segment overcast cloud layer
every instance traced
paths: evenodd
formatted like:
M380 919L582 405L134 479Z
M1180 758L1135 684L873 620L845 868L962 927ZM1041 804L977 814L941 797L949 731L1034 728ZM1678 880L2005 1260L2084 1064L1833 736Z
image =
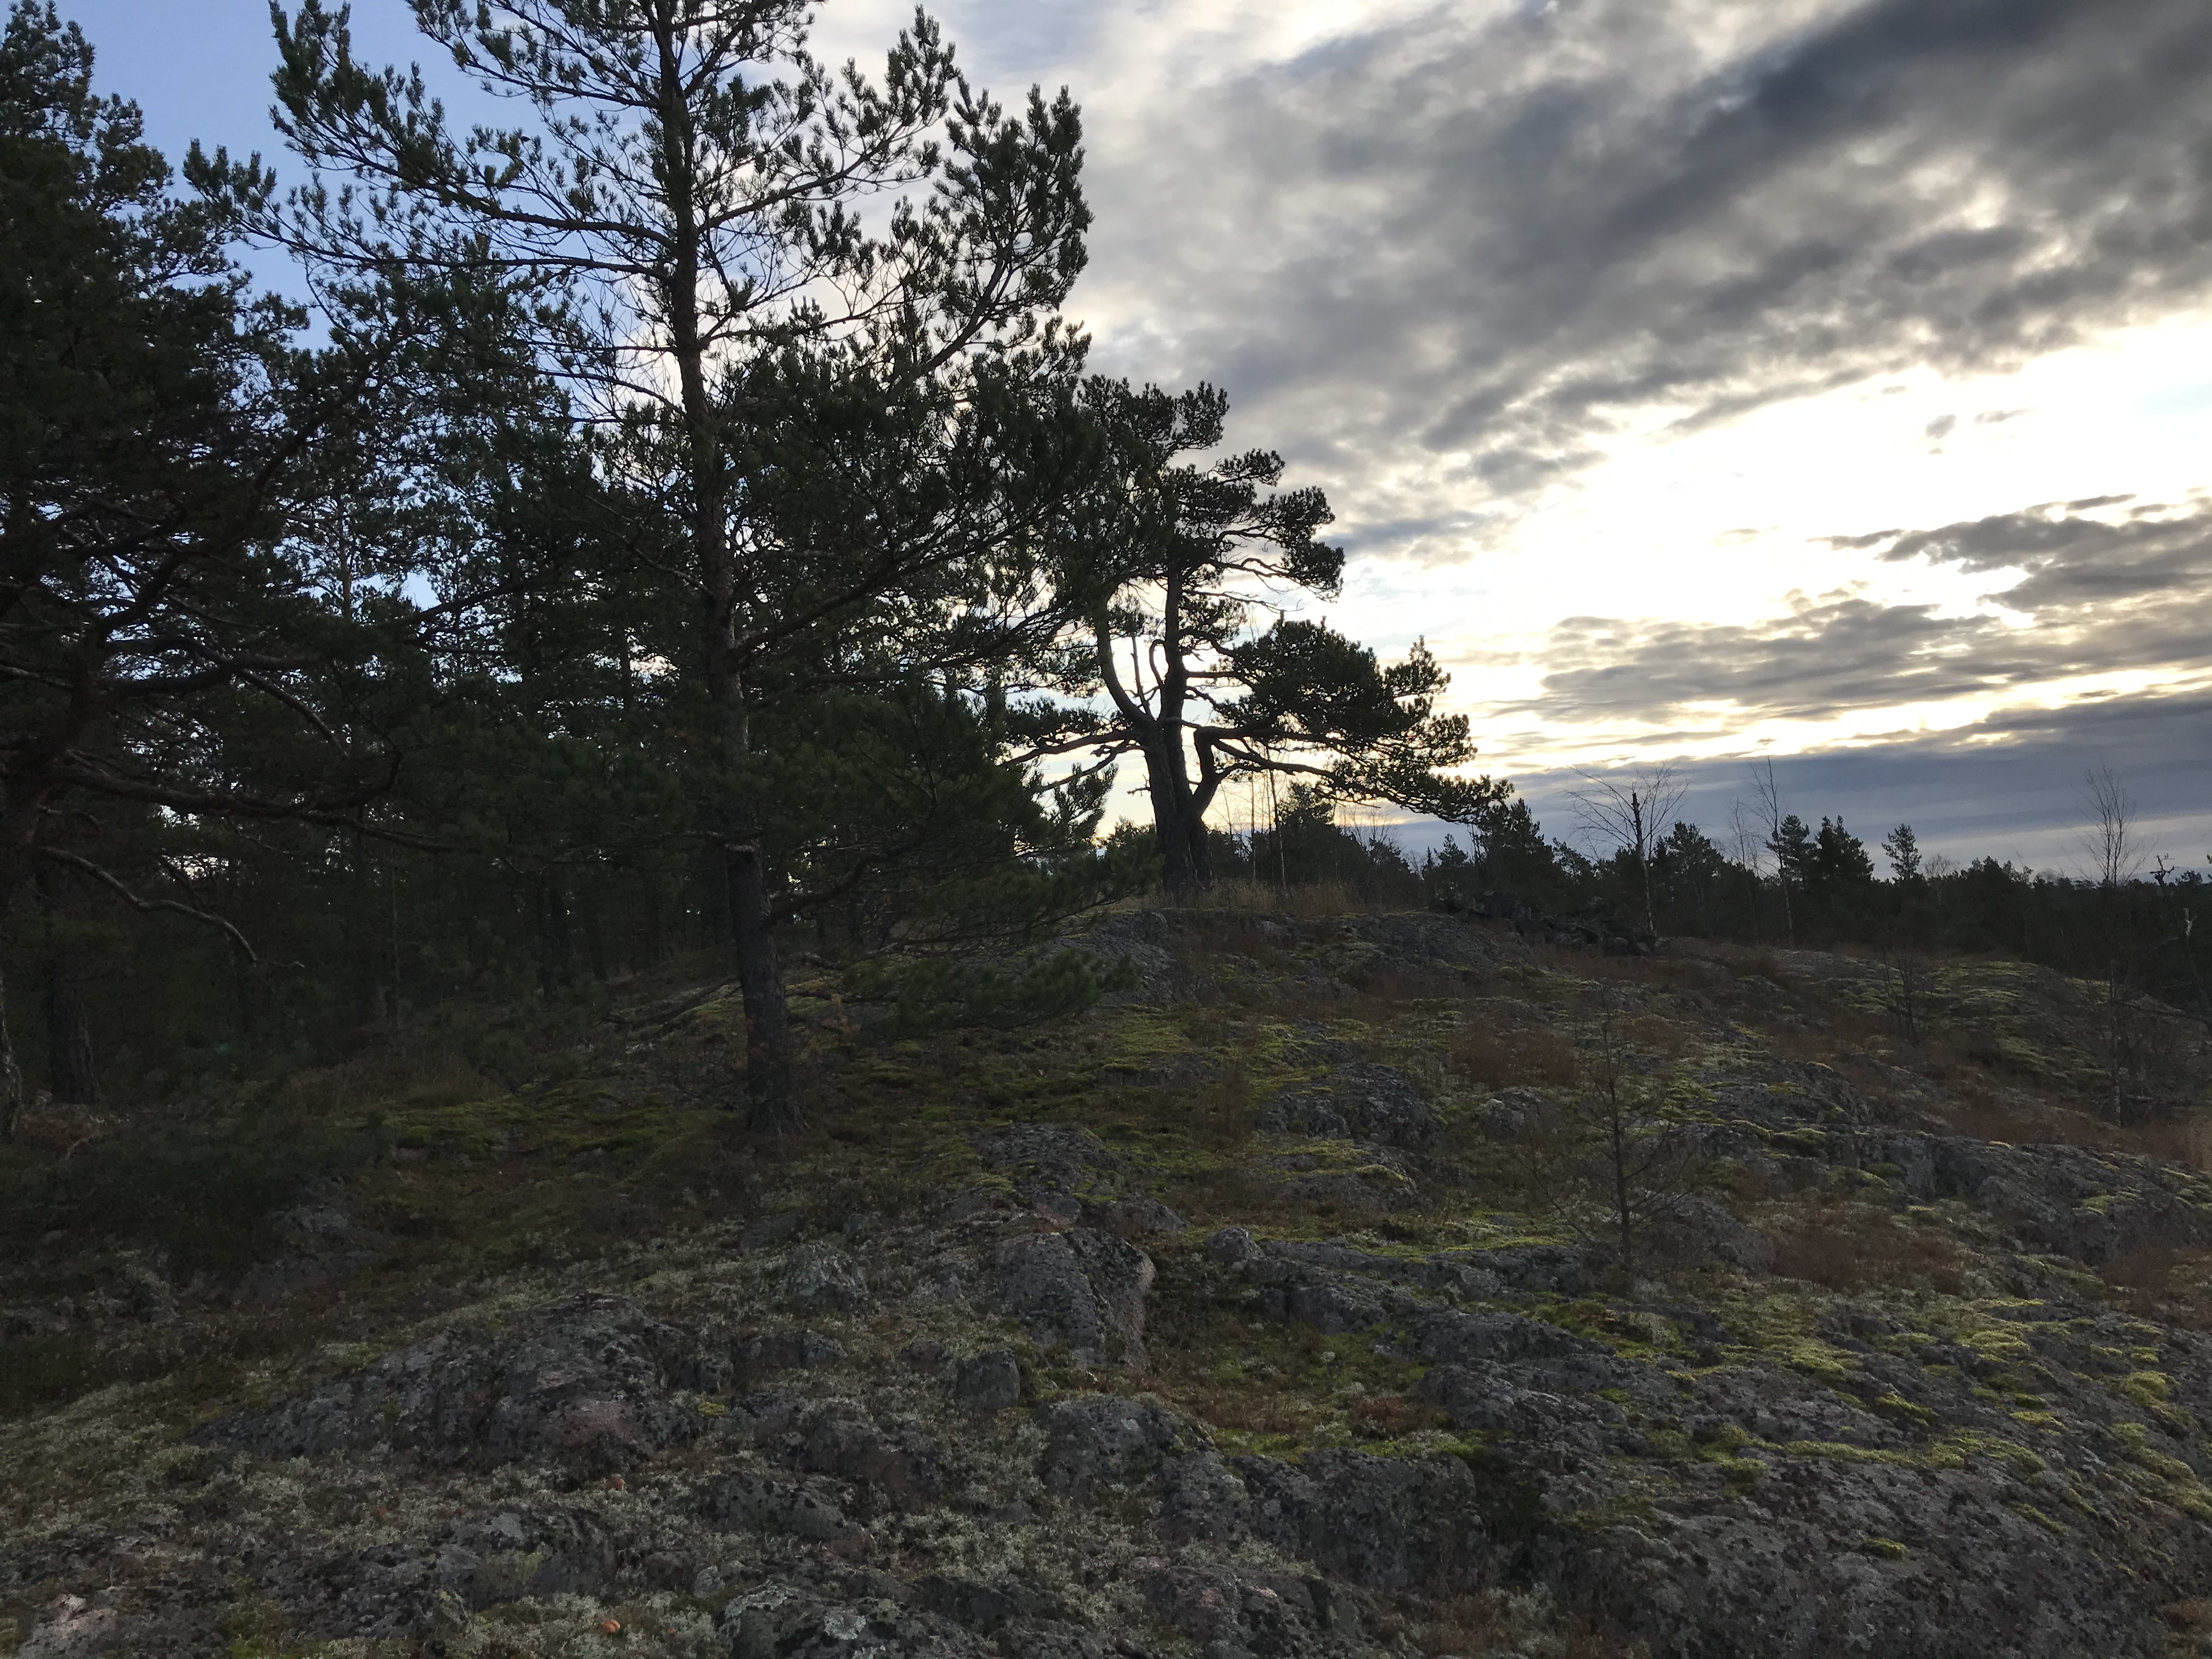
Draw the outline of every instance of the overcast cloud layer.
M1946 616L1934 605L1884 605L1850 594L1805 601L1790 616L1753 626L1568 617L1555 627L1545 653L1542 695L1520 708L1565 720L1613 714L1692 724L1720 716L1814 720L1846 710L1941 702L2139 670L2162 676L2194 672L2212 635L2212 500L2177 506L2138 506L2116 520L2087 513L2118 502L2057 504L1928 531L1837 539L1873 546L1886 561L1919 560L2000 578L1985 596L1993 610Z
M1956 370L2010 365L2114 324L2202 301L2212 264L2212 12L2195 0L1899 0L1856 6L1690 0L1565 0L1548 6L1443 7L1322 40L1285 61L1243 66L1147 109L1133 133L1125 112L1105 115L1099 254L1086 301L1108 303L1108 352L1224 382L1287 450L1345 479L1404 470L1409 444L1443 464L1430 483L1455 498L1445 521L1525 508L1532 489L1596 458L1595 441L1652 411L1696 422L1913 364ZM1356 525L1374 551L1409 545L1425 526Z

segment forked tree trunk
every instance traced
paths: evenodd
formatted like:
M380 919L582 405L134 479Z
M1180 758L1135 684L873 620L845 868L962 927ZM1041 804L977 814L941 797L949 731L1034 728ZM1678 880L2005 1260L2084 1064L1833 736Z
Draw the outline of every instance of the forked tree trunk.
M1148 748L1146 754L1148 779L1156 830L1161 854L1163 884L1170 901L1186 904L1201 896L1212 885L1210 848L1202 811L1198 809L1176 756L1156 755Z

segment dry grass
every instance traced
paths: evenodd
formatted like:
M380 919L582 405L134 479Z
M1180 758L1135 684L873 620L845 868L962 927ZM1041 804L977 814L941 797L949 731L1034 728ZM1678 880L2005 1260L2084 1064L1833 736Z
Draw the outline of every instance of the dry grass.
M1360 975L1356 980L1357 988L1367 997L1392 1005L1455 998L1465 994L1469 988L1467 979L1442 971L1383 970Z
M2159 1610L2162 1618L2178 1631L2200 1636L2212 1634L2212 1600L2192 1596L2167 1605Z
M1820 1025L1811 1028L1785 1026L1764 1034L1773 1049L1789 1058L1842 1067L1874 1055L1890 1058L1897 1049L1894 1024L1885 1016L1839 1006L1826 1015Z
M1212 1152L1228 1152L1243 1144L1255 1130L1256 1091L1242 1058L1232 1057L1212 1079L1183 1087L1130 1089L1113 1102L1114 1121L1156 1134L1167 1133Z
M2103 1153L2146 1157L2200 1171L2212 1171L2212 1122L2191 1118L2156 1119L2137 1124L2115 1124L2096 1115L2077 1098L2063 1095L2039 1095L2016 1085L2001 1085L1984 1076L1968 1072L1942 1079L1951 1097L1938 1114L1952 1132L1978 1139L2014 1144L2063 1145Z
M1307 1436L1321 1426L1329 1416L1328 1409L1309 1391L1246 1381L1226 1383L1194 1381L1179 1384L1162 1380L1157 1390L1173 1405L1218 1429L1252 1435Z
M1790 975L1779 956L1772 948L1714 942L1703 945L1701 957L1719 968L1731 979L1761 977L1778 985L1788 985Z
M1938 1230L1911 1226L1881 1212L1819 1210L1788 1227L1770 1231L1774 1273L1844 1292L1896 1286L1920 1279L1947 1295L1964 1289L1964 1258L1955 1243Z
M1395 1439L1422 1430L1448 1426L1449 1416L1433 1406L1395 1394L1362 1397L1351 1404L1350 1413L1356 1432L1372 1438Z
M1620 1021L1620 1036L1631 1050L1671 1059L1679 1058L1701 1046L1700 1034L1684 1024L1655 1014L1640 1014Z
M17 1142L21 1147L70 1158L114 1128L115 1117L80 1106L45 1103L25 1109L17 1125Z
M1448 1048L1448 1064L1471 1083L1488 1089L1530 1085L1569 1086L1577 1081L1582 1067L1572 1046L1557 1032L1543 1026L1483 1024L1465 1029L1455 1036Z
M2199 1331L2212 1330L2212 1251L2179 1249L2167 1245L2144 1246L2108 1265L2101 1274L2114 1291L2116 1302L2136 1316Z
M1515 1633L1499 1597L1468 1595L1431 1603L1400 1627L1401 1634L1423 1655L1453 1656L1484 1653L1505 1645Z
M1673 962L1668 958L1607 955L1595 949L1547 945L1537 949L1537 961L1547 971L1572 979L1620 984L1656 986L1672 982Z
M1310 1020L1316 1021L1352 1020L1370 1024L1385 1024L1404 1012L1402 1006L1383 997L1357 991L1348 993L1310 982L1292 981L1245 987L1237 1000L1243 1006L1262 1012L1267 1018L1287 1021Z
M1607 954L1588 947L1547 945L1537 948L1536 960L1547 971L1571 979L1623 986L1715 992L1725 987L1731 977L1743 977L1727 965L1703 956L1675 955L1641 957Z
M1188 1321L1163 1320L1152 1336L1152 1366L1144 1385L1174 1407L1224 1431L1255 1436L1307 1437L1330 1419L1334 1408L1307 1372L1326 1346L1322 1335L1308 1326L1259 1333L1211 1307L1191 1310ZM1247 1347L1273 1354L1281 1370L1224 1370L1219 1363L1224 1352Z
M2212 1123L2191 1120L2156 1121L2128 1127L2121 1132L2148 1155L2200 1170L2212 1171Z
M1954 1133L1982 1139L2015 1144L2040 1143L2070 1146L2103 1152L2128 1152L2141 1150L2138 1135L2061 1102L2033 1097L2018 1090L1999 1090L1981 1079L1967 1076L1943 1079L1953 1097L1940 1111L1940 1116Z
M1349 1226L1376 1231L1407 1225L1409 1218L1402 1212L1394 1218L1327 1199L1279 1197L1278 1194L1296 1172L1285 1170L1225 1167L1161 1183L1157 1191L1161 1198L1200 1228L1233 1224L1265 1235L1308 1236L1319 1228L1340 1229Z

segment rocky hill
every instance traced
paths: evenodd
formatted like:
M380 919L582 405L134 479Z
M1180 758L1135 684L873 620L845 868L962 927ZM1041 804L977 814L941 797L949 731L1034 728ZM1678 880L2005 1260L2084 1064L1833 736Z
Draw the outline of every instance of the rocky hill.
M900 1021L821 968L801 973L815 1135L758 1146L729 1129L735 1005L726 988L662 988L562 1036L529 1027L497 1084L430 1034L237 1103L108 1122L46 1115L7 1158L0 1239L0 1654L787 1656L1672 1656L1682 1659L2177 1655L2212 1650L2212 1181L2190 1118L2205 1072L2197 1038L2169 1042L2172 1098L2132 1129L2091 1113L2111 1056L2095 989L2009 963L1936 963L1903 1012L1891 969L1845 957L1683 945L1614 957L1442 915L1285 918L1200 911L1119 915L1069 942L1122 987L1085 1012L1021 1027Z

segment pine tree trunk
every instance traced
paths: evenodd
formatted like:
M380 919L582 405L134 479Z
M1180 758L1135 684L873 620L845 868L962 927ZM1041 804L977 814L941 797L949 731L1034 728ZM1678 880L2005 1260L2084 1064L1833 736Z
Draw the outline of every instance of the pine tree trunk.
M1189 903L1202 896L1212 885L1210 849L1202 814L1195 811L1187 781L1173 762L1180 757L1155 757L1147 752L1147 766L1156 829L1163 862L1163 884L1171 902Z
M47 1087L55 1101L72 1104L96 1104L100 1097L93 1044L84 1002L78 982L77 963L64 934L65 896L60 872L43 866L33 879L37 898L46 925L47 944L45 963L44 1006L47 1038L46 1056Z
M657 967L665 957L662 896L657 881L647 872L641 876L643 885L641 914L644 964L647 968Z
M51 790L33 790L21 785L0 784L0 944L5 944L5 924L11 907L27 879L31 863L29 850ZM23 1082L7 1016L4 979L0 979L0 1141L12 1141L17 1132L24 1102Z
M727 869L729 925L747 1021L747 1119L754 1128L786 1134L804 1127L793 1085L792 1041L785 993L773 940L758 813L745 794L744 772L750 753L750 709L743 653L738 553L731 536L724 430L732 416L710 387L698 296L707 230L700 204L714 202L715 186L703 185L696 172L695 112L677 48L678 24L673 11L655 11L649 19L658 50L657 93L660 174L655 184L668 207L670 264L657 283L667 319L684 422L692 556L702 605L700 640L702 678L714 725L702 828L710 851Z
M785 991L768 914L765 871L757 848L741 848L732 858L731 872L736 938L735 954L746 1022L746 1090L748 1124L754 1130L781 1135L804 1129L805 1120L793 1081L793 1047Z
M540 943L539 947L539 976L542 998L550 1002L571 986L570 962L572 948L567 902L558 875L549 872L539 878Z
M56 1102L74 1104L97 1104L100 1097L93 1043L84 1003L66 963L58 963L50 969L46 991L48 1087Z
M599 890L596 885L586 881L579 892L578 906L586 948L586 960L594 981L604 985L611 977L611 967L602 917Z
M259 1026L253 966L241 953L234 957L234 987L237 1034L240 1046L251 1051L257 1042Z
M4 980L0 978L0 1143L14 1140L21 1114L24 1093L21 1075L14 1050L6 1012Z

